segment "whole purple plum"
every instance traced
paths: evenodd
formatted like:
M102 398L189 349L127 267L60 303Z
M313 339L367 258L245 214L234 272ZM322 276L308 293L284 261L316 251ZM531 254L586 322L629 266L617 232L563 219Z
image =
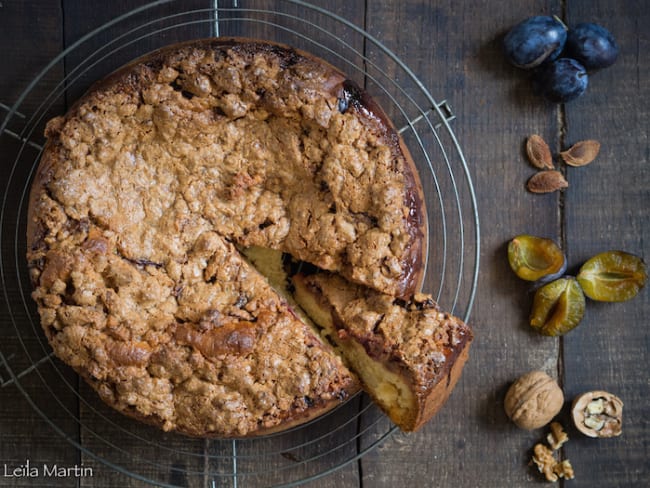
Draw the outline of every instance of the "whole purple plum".
M535 16L527 19L514 26L506 35L503 42L506 56L511 63L519 68L530 69L537 67L544 62L556 59L560 54L565 44L567 37L567 28L557 17L545 16Z
M619 53L619 49L615 40L611 33L606 29L598 24L590 23L580 23L569 30L565 47L566 51L566 56L578 60L583 66L589 70L593 70L605 68L611 66L616 60Z
M588 75L586 69L576 60L569 58L560 58L540 67L534 78L534 83L540 94L551 102L560 103L566 103L578 97L584 93L588 85Z

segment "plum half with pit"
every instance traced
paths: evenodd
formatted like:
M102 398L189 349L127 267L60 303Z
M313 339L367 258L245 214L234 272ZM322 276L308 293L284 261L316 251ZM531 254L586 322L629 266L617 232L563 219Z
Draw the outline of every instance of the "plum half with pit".
M577 60L588 70L595 70L605 68L613 65L617 58L619 53L619 48L612 34L606 29L598 24L590 23L579 23L568 31L565 49L566 56Z
M557 58L564 47L567 37L567 28L557 17L545 16L535 16L526 19L513 27L506 35L503 42L507 59L514 65L523 69L532 69L547 61Z
M582 319L585 311L586 302L584 294L578 282L574 277L567 276L551 282L538 289L535 294L529 321L531 326L543 335L552 336L559 336L564 334L576 327Z
M535 88L543 97L552 102L557 103L565 103L575 99L582 95L588 87L588 75L586 69L577 61L571 58L560 58L550 63L546 64L539 68L533 81Z

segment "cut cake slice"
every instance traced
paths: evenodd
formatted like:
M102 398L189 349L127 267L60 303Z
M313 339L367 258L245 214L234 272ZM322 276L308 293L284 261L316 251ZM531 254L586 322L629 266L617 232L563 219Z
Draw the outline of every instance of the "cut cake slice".
M471 330L462 320L440 310L431 296L417 293L409 302L349 282L339 276L328 273L310 275L299 274L293 277L296 300L305 311L328 335L341 351L349 365L357 374L364 388L395 424L405 431L415 431L430 419L444 404L459 378L473 337Z

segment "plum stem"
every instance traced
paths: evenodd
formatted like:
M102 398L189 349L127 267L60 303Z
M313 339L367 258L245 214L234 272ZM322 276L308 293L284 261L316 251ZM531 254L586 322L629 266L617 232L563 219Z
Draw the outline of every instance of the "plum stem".
M567 26L557 15L553 15L553 18L559 22L563 27L566 30L564 31L568 31L569 30Z

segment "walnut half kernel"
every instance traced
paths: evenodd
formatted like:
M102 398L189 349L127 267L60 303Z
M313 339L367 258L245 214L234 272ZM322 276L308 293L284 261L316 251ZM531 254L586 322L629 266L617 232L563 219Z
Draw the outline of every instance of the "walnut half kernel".
M567 459L560 461L556 460L551 449L542 444L536 444L534 448L534 453L532 461L537 467L540 473L544 475L547 481L552 482L556 482L560 478L571 479L575 479L575 472L569 460Z
M551 432L547 436L547 441L550 447L554 450L558 450L564 444L568 441L568 435L563 429L562 425L557 422L551 422L550 427Z
M554 457L551 449L540 443L539 443L534 446L534 454L532 460L534 462L538 469L545 477L549 481L554 482L558 480L558 475L554 472L554 468L557 462Z
M550 447L540 443L534 445L532 461L537 467L540 473L544 475L547 481L552 482L556 482L559 478L572 479L575 477L574 470L568 458L561 461L556 459L553 453L561 447L564 443L568 441L568 436L564 431L562 425L557 422L552 422L550 426L552 432L546 437Z
M575 479L575 473L573 468L569 460L565 459L557 463L553 468L553 472L560 478L571 479Z
M576 428L585 435L596 438L605 438L619 436L622 432L622 417L623 403L620 398L610 393L603 391L591 391L578 396L574 401L572 407L572 415Z

